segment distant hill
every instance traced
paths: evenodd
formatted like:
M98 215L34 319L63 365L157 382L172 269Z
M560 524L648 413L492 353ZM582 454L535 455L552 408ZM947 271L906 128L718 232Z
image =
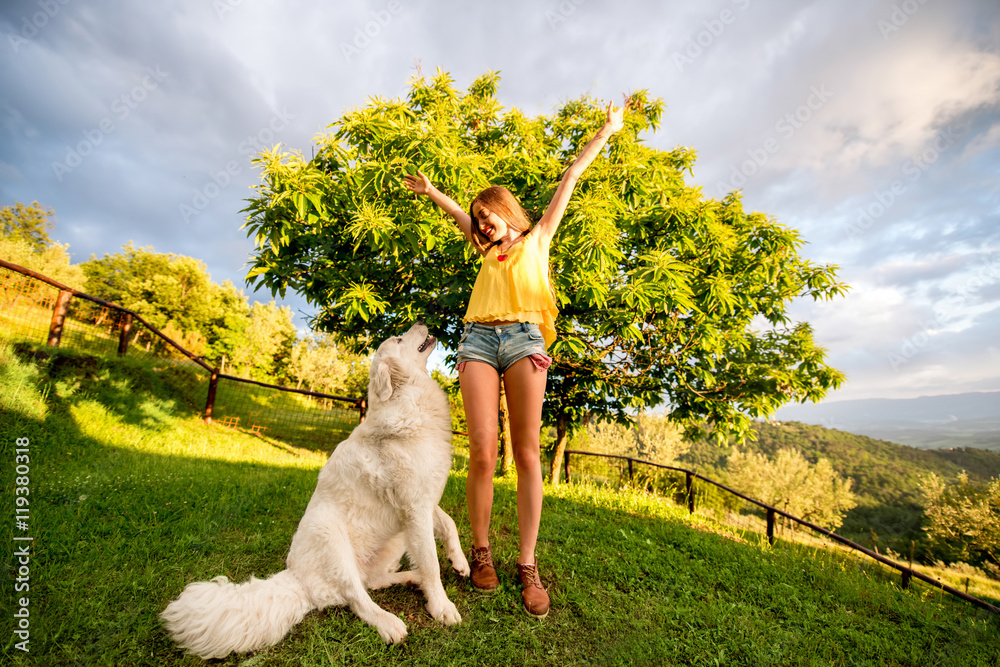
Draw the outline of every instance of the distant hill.
M815 425L793 422L759 423L755 425L756 441L743 444L744 449L765 454L772 458L782 447L794 447L813 463L820 458L827 458L840 475L855 480L852 489L858 496L858 506L849 512L838 533L868 545L871 534L878 534L880 547L890 547L901 554L908 549L911 540L918 542L922 539L923 513L918 485L921 478L931 472L951 480L964 469L972 480L985 481L993 477L1000 477L1000 452L970 448L957 448L949 450L922 449ZM717 479L725 479L726 460L733 449L732 445L719 447L704 441L680 458L680 463Z
M957 448L949 450L927 450L820 426L795 422L754 424L757 440L743 444L744 449L759 452L773 458L781 447L792 447L801 451L808 460L814 462L819 458L827 458L840 475L854 479L854 491L865 498L868 503L907 503L916 501L919 478L932 472L944 477L953 477L963 470L967 471L971 478L985 481L992 477L1000 477L1000 452L970 448ZM703 442L681 458L681 462L693 465L696 470L723 474L726 459L733 449L730 445L721 448Z
M993 391L922 397L913 399L872 399L786 406L776 412L774 419L784 421L796 421L891 441L926 449L969 447L1000 451L1000 391Z

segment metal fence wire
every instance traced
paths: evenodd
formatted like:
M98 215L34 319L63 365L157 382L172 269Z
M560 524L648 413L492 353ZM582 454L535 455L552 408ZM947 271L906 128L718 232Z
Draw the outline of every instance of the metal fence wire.
M59 348L121 364L144 366L181 398L187 408L204 414L204 421L313 449L333 449L364 418L365 400L294 389L221 373L132 311L71 288L23 267L0 260L0 341L29 346L41 351Z

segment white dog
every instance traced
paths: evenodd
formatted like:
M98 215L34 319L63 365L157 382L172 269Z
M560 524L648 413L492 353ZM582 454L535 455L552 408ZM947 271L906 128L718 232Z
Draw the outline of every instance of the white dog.
M449 560L460 575L469 576L469 565L463 553L453 520L438 505L450 471L452 454L449 406L445 393L426 372L426 361L436 341L419 322L402 336L383 341L374 356L370 371L368 416L335 450L319 474L316 490L295 533L286 562L287 569L264 580L254 579L237 586L221 576L209 581L189 584L161 615L170 634L181 647L204 659L224 657L230 653L252 651L276 644L312 609L348 605L357 616L375 627L386 644L401 642L408 633L403 621L375 604L366 590L398 584L419 584L427 599L426 607L431 616L446 625L458 624L462 618L442 586L434 535L444 543ZM415 569L398 572L404 552Z

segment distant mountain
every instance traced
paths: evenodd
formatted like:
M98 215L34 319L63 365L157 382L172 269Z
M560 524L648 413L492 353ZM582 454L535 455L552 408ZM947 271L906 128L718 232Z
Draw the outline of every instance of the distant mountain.
M1000 391L919 397L914 399L872 399L786 406L777 411L773 419L821 425L825 427L927 449L970 447L1000 451Z

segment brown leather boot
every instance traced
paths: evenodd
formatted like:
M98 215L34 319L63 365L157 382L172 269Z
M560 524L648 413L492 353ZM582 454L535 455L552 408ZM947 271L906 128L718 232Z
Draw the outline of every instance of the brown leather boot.
M539 619L545 618L550 608L550 600L546 590L542 587L537 570L537 564L519 564L517 566L518 575L522 586L522 598L524 607L528 614Z
M480 590L490 592L495 590L499 586L499 581L493 564L491 550L489 546L480 548L472 548L469 557L470 571L470 579L474 587Z

